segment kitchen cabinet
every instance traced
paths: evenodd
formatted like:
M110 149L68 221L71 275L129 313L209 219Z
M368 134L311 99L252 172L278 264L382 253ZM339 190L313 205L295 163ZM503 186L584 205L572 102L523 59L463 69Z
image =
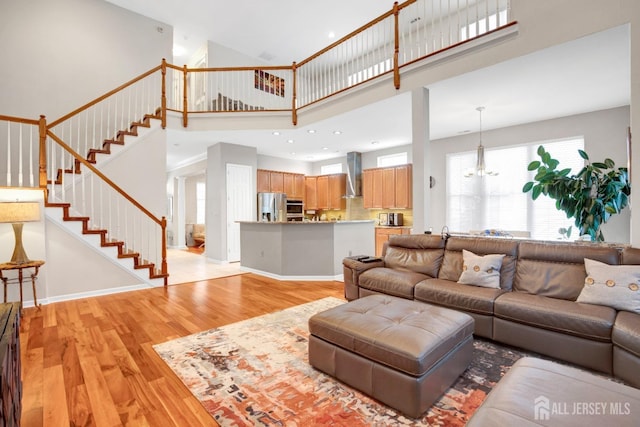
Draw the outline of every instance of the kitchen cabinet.
M412 167L411 163L406 165L398 166L395 169L395 208L406 209L412 209Z
M410 234L410 228L406 227L375 227L375 255L379 257L382 253L384 243L388 241L390 236L393 235Z
M384 209L408 209L412 208L412 165L408 164L403 166L380 168L367 169L363 171L363 204L364 208Z
M329 175L328 184L328 201L329 209L337 209L342 210L346 209L346 201L345 197L346 187L346 174L335 174Z
M304 200L305 196L305 188L304 175L300 174L288 173L284 173L283 179L284 187L284 191L287 195L287 198L291 200Z
M374 170L370 169L362 170L362 186L363 206L366 208L373 208L373 176Z
M258 169L257 172L257 193L264 192L271 192L270 183L270 171Z
M304 200L305 196L305 178L303 174L267 170L257 169L257 192L284 192L287 196L288 199L299 200Z
M273 192L285 192L284 189L284 173L282 172L274 171L270 171L270 191Z
M383 168L382 171L382 208L386 209L395 208L395 193L396 189L395 174L395 168Z
M318 209L317 196L317 177L311 177L308 176L304 177L305 195L305 210L313 210Z
M316 180L317 204L317 209L329 209L329 178L327 174L322 176L318 176Z
M325 209L342 210L346 208L346 201L344 197L346 189L346 174L340 174L324 175L313 177L305 177L305 209Z

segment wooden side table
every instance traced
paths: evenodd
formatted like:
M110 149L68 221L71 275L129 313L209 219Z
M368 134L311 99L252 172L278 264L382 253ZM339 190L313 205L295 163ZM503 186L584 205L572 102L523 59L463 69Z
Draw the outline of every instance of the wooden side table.
M4 263L0 264L0 280L2 280L4 285L4 302L7 303L7 285L10 283L19 283L20 299L20 308L22 311L23 299L23 269L33 269L30 275L34 300L34 305L40 310L40 306L37 302L37 296L35 283L40 267L46 262L41 260L35 260L22 264ZM3 271L10 271L13 270L18 270L18 278L8 278L3 275Z

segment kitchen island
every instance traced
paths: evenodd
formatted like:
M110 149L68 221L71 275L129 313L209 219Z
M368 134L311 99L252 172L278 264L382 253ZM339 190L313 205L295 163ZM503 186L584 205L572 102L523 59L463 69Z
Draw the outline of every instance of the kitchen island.
M252 272L281 280L342 280L342 261L345 257L355 255L373 255L375 250L374 220L362 220L360 221L323 221L301 222L266 222L240 221L241 256L240 263L242 270Z

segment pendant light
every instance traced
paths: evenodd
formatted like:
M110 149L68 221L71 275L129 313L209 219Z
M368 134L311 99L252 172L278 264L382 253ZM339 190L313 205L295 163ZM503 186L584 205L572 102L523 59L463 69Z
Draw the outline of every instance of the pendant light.
M474 175L481 177L486 176L484 175L494 176L498 175L498 172L487 170L485 163L484 151L484 147L482 143L482 111L486 108L481 106L476 108L479 113L479 144L477 150L477 155L476 166L474 170L467 171L465 174L465 177L470 177Z

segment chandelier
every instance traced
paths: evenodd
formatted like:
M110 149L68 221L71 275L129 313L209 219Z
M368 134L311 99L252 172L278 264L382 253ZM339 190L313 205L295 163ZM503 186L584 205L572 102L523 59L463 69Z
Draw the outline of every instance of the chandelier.
M463 175L466 177L470 177L476 175L482 177L486 175L495 176L499 174L498 172L489 170L486 167L485 162L484 151L484 147L482 144L482 111L486 108L481 106L476 108L479 113L479 144L477 150L477 156L476 165L475 169L469 170Z

